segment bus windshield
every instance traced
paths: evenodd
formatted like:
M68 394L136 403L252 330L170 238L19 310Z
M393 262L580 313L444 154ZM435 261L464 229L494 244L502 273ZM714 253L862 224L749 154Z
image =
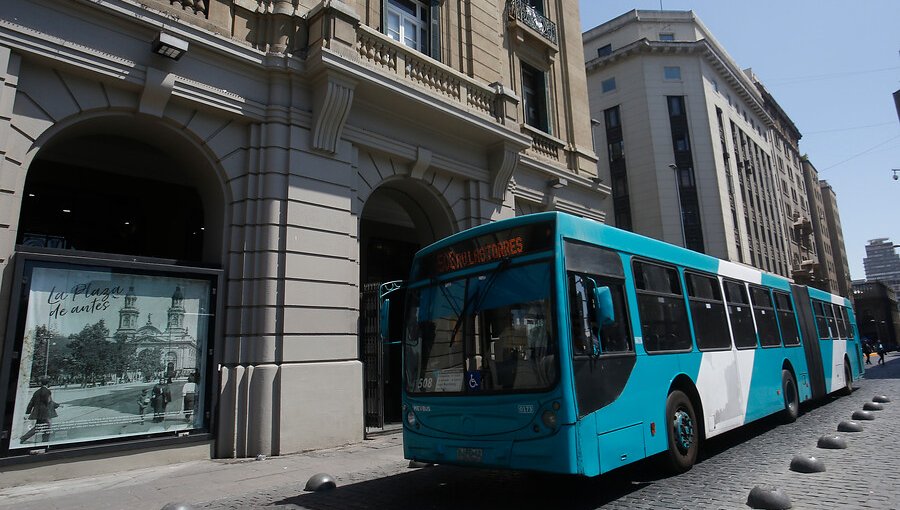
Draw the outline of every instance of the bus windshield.
M551 302L551 265L546 261L513 267L505 260L492 270L458 279L436 282L426 286L411 288L407 296L404 362L406 388L409 393L426 394L471 394L547 390L557 381L557 348Z

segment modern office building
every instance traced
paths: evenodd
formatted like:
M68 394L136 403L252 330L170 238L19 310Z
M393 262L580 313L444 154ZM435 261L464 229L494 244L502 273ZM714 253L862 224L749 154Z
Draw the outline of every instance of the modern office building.
M891 240L887 238L871 239L866 246L866 256L863 261L866 278L867 281L879 281L890 287L896 293L900 293L900 255L897 254L895 246Z
M788 176L788 166L777 167L778 155L795 169L799 134L775 102L767 102L750 73L743 72L693 11L649 11L633 10L583 33L583 41L591 109L598 149L599 177L612 186L612 200L607 201L608 223L695 250L791 277L793 253L788 235L793 219L782 204L783 182ZM780 133L775 144L772 132L778 122ZM803 211L799 202L791 210Z
M2 363L3 439L0 445L3 484L15 483L16 474L35 479L203 457L244 457L280 454L347 443L400 417L398 351L377 341L378 284L406 277L413 252L424 245L465 228L532 211L559 210L602 221L609 186L596 178L577 2L558 0L475 0L463 3L416 0L195 0L76 0L65 2L5 0L0 15L0 321L6 328ZM29 397L45 383L62 406L51 430L27 434ZM749 121L740 123L749 137L762 143ZM749 107L758 127L761 107Z

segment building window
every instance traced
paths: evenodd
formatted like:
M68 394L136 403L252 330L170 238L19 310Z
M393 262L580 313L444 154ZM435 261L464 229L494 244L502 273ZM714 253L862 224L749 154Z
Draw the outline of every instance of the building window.
M615 106L604 111L604 116L612 189L615 224L619 229L632 230L632 221L630 211L630 201L627 175L623 133L621 122L619 107Z
M680 67L676 66L664 66L664 78L667 80L681 80L681 71Z
M603 57L611 54L612 51L611 44L607 44L597 49L598 57Z
M387 35L396 41L423 53L429 53L429 44L430 6L423 2L416 0L387 0L386 30Z
M659 40L662 41L675 41L675 38L674 33L660 33L659 36Z
M601 82L601 89L602 93L605 93L616 90L616 81L614 77L608 79Z
M682 226L684 234L686 248L700 252L704 252L704 244L702 232L702 226L697 189L693 172L693 162L687 118L685 111L685 100L683 96L667 96L667 103L669 112L674 161L677 171L675 176L680 201Z
M522 63L521 67L522 71L522 84L523 100L526 124L545 132L550 133L547 106L547 95L546 74L527 64Z

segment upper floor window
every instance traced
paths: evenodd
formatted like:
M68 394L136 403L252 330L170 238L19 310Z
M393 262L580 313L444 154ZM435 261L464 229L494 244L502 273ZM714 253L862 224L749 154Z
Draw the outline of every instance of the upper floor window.
M545 73L523 62L521 66L522 72L522 90L525 118L526 124L545 132L550 133L547 103L547 92L546 77Z
M660 33L659 36L659 40L662 41L674 41L675 39L674 33Z
M597 49L599 50L597 50L598 57L603 57L611 54L612 53L612 49L611 44L607 44Z
M428 54L429 49L429 42L430 8L426 3L416 0L388 0L386 21L387 35L397 41L420 52Z
M664 66L664 78L667 80L681 80L681 71L680 67L676 66Z
M616 89L616 81L614 77L601 81L601 92L606 93L612 91Z

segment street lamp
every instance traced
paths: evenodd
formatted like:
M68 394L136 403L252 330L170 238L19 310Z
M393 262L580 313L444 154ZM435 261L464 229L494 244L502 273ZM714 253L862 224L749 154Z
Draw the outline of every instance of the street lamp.
M893 180L897 180L900 179L900 176L898 176L898 173L900 173L900 169L892 169L893 175Z
M683 247L687 248L684 220L684 214L681 201L680 194L681 187L680 182L679 167L673 163L668 165L674 172L676 186L675 191L680 221L680 227Z

